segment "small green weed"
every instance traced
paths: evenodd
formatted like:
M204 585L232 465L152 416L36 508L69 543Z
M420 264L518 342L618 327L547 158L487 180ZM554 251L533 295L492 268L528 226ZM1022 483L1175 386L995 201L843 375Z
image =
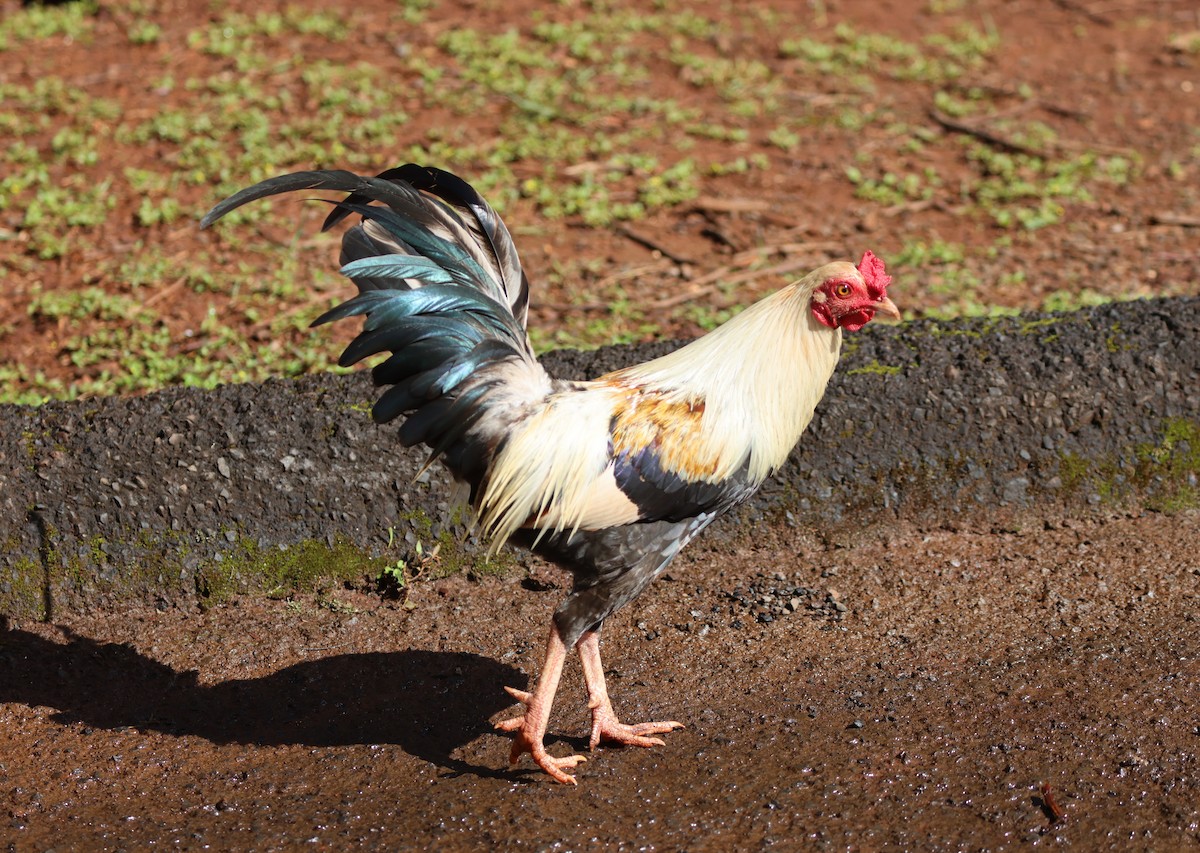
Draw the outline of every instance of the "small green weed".
M99 5L95 0L77 0L70 3L45 5L31 4L19 9L6 12L4 18L0 20L0 51L8 50L27 43L58 38L65 38L77 41L87 38L91 33Z

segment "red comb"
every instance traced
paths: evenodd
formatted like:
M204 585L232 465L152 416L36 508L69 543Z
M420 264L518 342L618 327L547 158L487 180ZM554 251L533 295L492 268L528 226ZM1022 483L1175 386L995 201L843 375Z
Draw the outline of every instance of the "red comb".
M886 274L884 262L868 250L864 254L857 268L862 277L871 297L877 301L886 296L886 289L891 281L891 277Z

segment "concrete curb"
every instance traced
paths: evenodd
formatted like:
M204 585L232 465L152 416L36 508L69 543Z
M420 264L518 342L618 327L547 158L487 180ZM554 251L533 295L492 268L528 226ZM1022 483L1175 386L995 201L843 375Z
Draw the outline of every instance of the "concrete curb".
M424 455L397 446L394 427L376 427L366 414L373 392L362 373L198 390L170 389L147 396L0 408L0 613L49 617L65 608L105 604L120 597L154 595L163 602L308 582L318 576L361 576L388 563L442 546L439 561L476 560L480 547L453 510L446 477L439 467L413 481ZM1196 505L1200 472L1200 298L1114 304L1062 315L871 327L847 338L846 354L809 431L790 461L740 516L725 522L708 535L728 536L759 522L799 524L833 539L893 517L934 524L985 513L1003 518L1053 503L1086 507L1128 501L1167 511ZM549 354L544 361L555 376L587 377L664 353L673 343Z

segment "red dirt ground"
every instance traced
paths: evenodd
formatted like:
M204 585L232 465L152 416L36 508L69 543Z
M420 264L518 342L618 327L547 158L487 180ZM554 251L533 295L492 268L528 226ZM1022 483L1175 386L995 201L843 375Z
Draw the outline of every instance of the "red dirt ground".
M573 220L546 220L526 198L506 209L534 284L530 325L549 335L583 315L603 319L614 297L589 297L624 280L642 318L616 330L624 335L686 337L698 334L697 315L750 302L786 282L787 271L870 249L889 261L908 242L962 244L972 288L938 287L945 270L935 264L895 269L898 301L911 316L987 305L1037 310L1055 293L1063 299L1200 293L1200 58L1200 15L1189 0L1054 2L946 2L838 0L801 13L791 3L774 4L794 33L830 40L838 23L915 42L964 22L999 35L999 45L983 66L951 85L881 78L866 109L879 108L882 116L861 129L818 123L784 151L767 140L780 115L745 117L746 143L692 139L699 163L763 156L770 167L702 177L699 198L620 228L582 228ZM142 197L119 178L108 189L115 206L102 225L80 232L52 222L38 226L76 234L66 256L48 262L32 256L20 198L0 213L0 264L7 284L0 296L0 343L10 363L67 382L98 374L106 365L76 366L65 343L92 328L88 318L67 324L29 315L34 294L65 292L87 284L152 302L178 351L189 352L209 310L254 340L264 340L264 320L231 309L227 291L181 286L177 268L187 259L212 253L215 276L255 259L245 251L222 252L219 237L198 230L190 217L160 226L140 226L134 216ZM164 95L155 80L234 79L237 59L186 48L188 37L229 11L279 11L321 3L232 2L213 7L176 0L160 4L152 19L163 31L156 43L130 47L133 14L119 4L102 4L91 39L3 53L0 82L25 87L52 73L89 95L120 104L120 122L129 127L194 97L180 84ZM971 210L957 188L972 173L966 150L932 114L939 88L963 98L983 97L996 114L975 124L1003 137L1005 120L1039 123L1055 133L1047 151L1062 158L1088 151L1133 163L1133 180L1092 185L1092 200L1066 201L1061 222L1033 231L1003 229ZM463 2L438 4L417 24L397 29L395 2L363 0L347 11L356 36L338 43L292 34L278 40L277 50L341 63L369 59L385 75L414 76L403 57L438 52L438 36L464 26L500 30L528 25L534 14L568 23L585 13L572 4ZM688 6L727 26L711 49L763 61L784 80L799 115L841 102L847 80L808 76L779 51L780 31L739 28L734 6L706 1ZM897 148L897 125L929 141L885 158L886 167L899 175L930 171L942 180L931 199L887 206L857 198L844 170L861 154ZM100 183L129 166L168 176L180 148L161 139L145 145L120 141L109 127L96 126L105 148L98 165L51 164L51 182ZM440 122L473 123L473 138L496 138L509 103L499 95L475 116L420 114L371 160L381 170ZM170 255L169 298L134 288L115 271L130 253L153 249ZM645 92L690 108L713 96L664 60ZM183 182L174 193L191 217L210 207L220 196L214 184ZM331 270L335 253L331 239L296 244L301 269ZM673 163L677 138L644 133L636 153ZM303 92L297 67L253 79L284 92ZM20 140L48 154L64 118L51 115L44 130ZM604 131L616 135L644 126L645 117L617 114ZM311 205L293 209L314 231L322 213ZM520 178L538 174L538 162L517 160L511 167ZM484 167L466 163L436 163L472 178ZM319 312L319 306L295 306L298 328ZM232 186L251 182L252 175L222 175ZM574 271L564 283L549 274L558 267ZM629 233L668 252L650 251ZM295 229L272 237L292 240Z

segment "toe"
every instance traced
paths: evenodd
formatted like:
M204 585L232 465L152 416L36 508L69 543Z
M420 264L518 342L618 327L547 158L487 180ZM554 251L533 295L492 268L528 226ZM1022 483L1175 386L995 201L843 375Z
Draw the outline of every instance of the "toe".
M663 721L659 722L648 722L639 724L635 724L628 727L634 735L666 733L679 728L684 728L683 724L676 721Z
M651 722L629 725L607 720L594 724L589 742L589 748L593 750L602 742L630 746L649 747L666 745L662 739L648 736L672 731L683 726L680 722L673 721Z
M494 729L505 732L517 731L523 727L525 723L525 717L522 715L513 718L499 721L494 724Z
M564 772L564 769L572 769L577 765L586 761L586 757L579 755L574 755L558 758L548 755L544 751L539 755L535 756L536 763L549 775L557 781L563 784L577 785L577 781L574 776Z

